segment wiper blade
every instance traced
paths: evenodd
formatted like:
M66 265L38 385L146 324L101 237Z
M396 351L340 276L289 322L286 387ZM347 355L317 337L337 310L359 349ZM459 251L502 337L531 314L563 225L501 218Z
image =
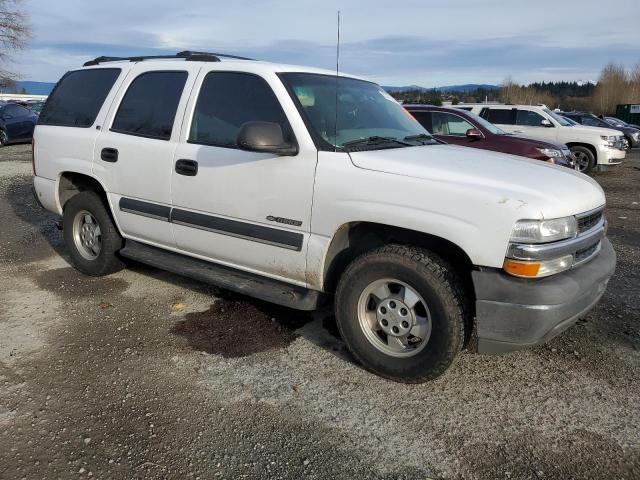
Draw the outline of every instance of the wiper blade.
M433 136L426 134L422 133L420 134L410 135L404 137L404 141L418 141L423 140L431 142L435 140Z
M374 136L370 136L370 137L352 140L344 143L342 146L347 148L352 146L365 145L373 145L389 143L395 143L407 146L411 146L411 144L399 139L392 137Z

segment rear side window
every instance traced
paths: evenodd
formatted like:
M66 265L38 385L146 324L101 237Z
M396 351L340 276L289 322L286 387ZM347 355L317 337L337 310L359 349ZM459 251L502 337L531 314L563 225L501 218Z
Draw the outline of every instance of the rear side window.
M261 121L278 123L281 127L286 140L291 140L292 134L285 114L280 104L268 83L262 78L256 75L232 72L211 72L205 78L197 101L188 141L194 143L235 148L237 136L243 124L250 121Z
M482 116L490 122L496 124L502 124L511 125L515 124L515 117L513 109L486 109Z
M5 107L4 111L4 115L10 115L13 117L20 117L29 115L30 111L26 108L20 105L14 104L10 104Z
M60 80L48 98L38 120L38 124L45 125L88 128L92 126L107 96L121 72L121 69L89 69L69 72Z
M139 136L166 140L170 139L177 109L188 75L185 71L155 71L141 74L132 82L122 100L112 126L111 130L116 132Z

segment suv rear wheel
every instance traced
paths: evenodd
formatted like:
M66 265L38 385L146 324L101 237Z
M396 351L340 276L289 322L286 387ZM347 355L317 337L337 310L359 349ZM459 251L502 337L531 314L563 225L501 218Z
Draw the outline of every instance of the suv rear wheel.
M86 191L73 196L65 205L63 216L63 229L64 239L69 252L73 266L82 273L93 276L101 276L116 272L125 266L116 254L123 246L123 239L119 234L102 199L96 192Z
M573 155L576 160L576 164L580 172L587 173L592 170L595 165L596 160L594 154L589 148L581 146L574 146L570 148Z
M341 277L336 294L336 317L340 332L349 349L365 368L385 378L407 383L418 383L433 379L444 373L462 348L464 336L465 299L459 278L447 262L425 249L396 245L390 245L365 253L350 264Z

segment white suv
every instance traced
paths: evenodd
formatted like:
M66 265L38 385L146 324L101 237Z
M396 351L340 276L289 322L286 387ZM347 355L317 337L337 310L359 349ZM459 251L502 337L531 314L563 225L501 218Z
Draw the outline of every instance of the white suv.
M576 124L549 109L544 105L466 104L460 104L455 107L472 111L508 132L541 140L550 141L567 145L576 159L576 167L585 174L593 169L600 170L605 170L619 164L625 157L624 137L618 130L596 127L588 127Z
M340 334L356 358L368 369L387 378L408 382L426 381L443 373L464 345L470 344L482 352L504 352L541 343L561 332L592 307L602 295L615 266L615 253L605 236L604 193L594 181L578 172L533 160L443 144L434 140L399 104L374 83L322 70L231 58L216 54L183 52L169 58L99 58L63 76L41 113L34 137L34 185L37 198L45 208L62 216L65 241L74 267L88 275L107 275L123 267L123 259L132 259L290 307L311 310L333 297Z

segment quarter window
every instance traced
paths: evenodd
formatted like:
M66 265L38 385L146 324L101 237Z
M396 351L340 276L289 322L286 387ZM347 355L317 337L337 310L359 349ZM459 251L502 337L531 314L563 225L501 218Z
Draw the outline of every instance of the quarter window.
M287 140L291 140L292 134L285 113L271 88L263 78L250 74L231 72L211 72L204 79L196 105L189 136L189 142L194 143L225 147L236 148L236 140L241 127L245 122L256 121L273 122L280 125Z
M542 121L545 120L541 115L535 112L527 110L518 110L516 118L517 125L523 126L542 127Z
M188 76L187 72L177 71L158 71L144 73L137 77L130 85L120 105L112 126L112 131L128 134L165 140L170 139L177 109Z
M49 125L86 128L92 126L108 94L112 88L121 71L120 69L98 68L68 72L58 83L48 98L38 119L38 125Z

